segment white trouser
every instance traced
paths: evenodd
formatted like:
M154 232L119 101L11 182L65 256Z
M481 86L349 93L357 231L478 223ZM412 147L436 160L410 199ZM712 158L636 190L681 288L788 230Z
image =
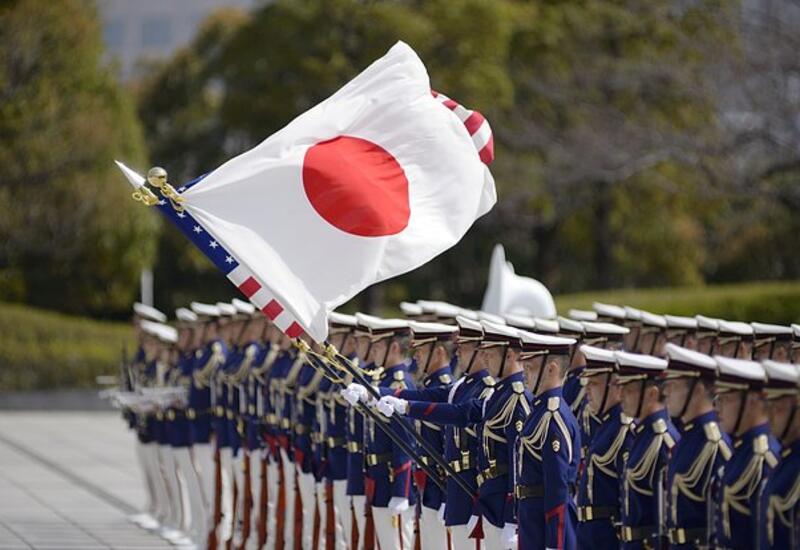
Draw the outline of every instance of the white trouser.
M421 540L421 550L438 550L447 548L447 531L443 521L439 519L437 511L421 505L421 511L419 533Z
M206 530L206 534L210 533L214 510L214 493L215 475L214 452L213 446L209 443L197 444L192 446L192 453L195 468L198 474L203 498L203 506L202 511L205 515Z
M180 491L177 474L177 466L172 447L168 445L159 445L158 450L159 458L166 485L168 496L167 512L163 523L168 528L175 530L179 530L181 523L181 502Z
M315 488L316 482L313 473L303 473L297 465L297 480L299 492L301 500L302 518L302 529L301 548L304 550L312 550L313 541L314 521L316 507Z
M503 550L502 528L493 525L484 519L483 518L483 533L484 531L483 548L486 550Z
M278 464L274 459L270 459L267 464L267 489L268 493L267 508L267 542L266 546L267 550L275 550L277 527L277 507L279 488L279 469Z
M153 514L159 523L163 523L168 513L168 501L169 499L165 480L161 470L161 465L159 455L159 445L155 442L144 445L149 474L150 481L153 487L154 499Z
M251 508L250 533L246 546L249 549L258 549L259 525L262 515L267 510L261 510L261 471L264 454L263 449L250 451L250 472L252 501Z
M323 482L315 482L316 505L319 515L319 539L315 550L326 550L327 542L327 535L328 507L326 499L326 482L323 478ZM335 522L335 515L333 520Z
M365 546L366 507L366 495L353 495L352 499L353 515L357 526L358 536L358 550L363 550ZM350 529L346 529L349 538L351 532ZM348 544L348 548L353 548L352 544Z
M223 446L220 450L221 490L221 514L219 530L219 540L221 544L231 539L233 532L233 524L234 504L233 500L234 492L234 478L232 448Z
M414 546L414 524L415 510L413 506L400 514L396 515L387 507L376 507L372 506L372 511L376 537L381 550L412 550Z
M351 535L352 531L352 522L353 516L351 506L351 498L346 494L347 484L347 480L335 480L333 483L333 506L335 517L335 530L336 550L345 550L352 547Z
M284 545L284 549L294 549L295 510L295 492L296 488L294 463L288 459L288 455L285 449L281 448L280 453L283 466L283 482L285 497L285 504Z
M235 520L233 540L233 547L239 548L243 542L243 535L244 519L243 514L245 499L245 477L244 462L245 450L241 446L233 459L233 468L236 491L236 500L234 503L234 516Z
M135 450L137 461L142 473L142 479L144 483L145 493L145 504L142 511L150 516L154 516L155 504L155 489L149 464L149 459L147 456L147 450L146 445L137 440L135 444Z
M484 547L483 544L476 546L476 539L469 538L470 532L466 525L454 525L449 528L451 537L451 548L454 550L468 549L466 550L476 550Z
M198 547L203 548L207 542L208 530L202 488L188 447L174 449L176 461L178 465L179 475L187 496L188 505L184 510L184 523L183 528Z

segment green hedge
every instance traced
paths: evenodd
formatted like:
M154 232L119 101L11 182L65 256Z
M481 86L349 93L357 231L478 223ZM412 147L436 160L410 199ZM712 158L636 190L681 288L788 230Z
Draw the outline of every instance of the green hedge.
M116 374L123 345L132 353L134 346L132 330L127 324L96 321L53 313L24 306L0 303L0 390L24 390L58 388L93 387L95 378L98 374ZM699 288L680 288L600 291L557 296L556 301L560 313L565 315L569 308L589 309L593 301L634 306L654 312L681 315L701 314L733 320L772 322L786 324L800 321L800 281L707 286Z
M116 374L124 345L131 354L134 348L133 333L131 327L123 323L102 322L54 313L25 306L0 303L0 390L31 390L57 388L93 387L98 374Z
M564 295L555 297L558 311L564 315L570 308L589 309L594 301L636 307L656 313L692 316L698 314L730 320L751 321L785 324L800 322L800 280L786 282L767 282L717 285L695 288L638 289L601 291Z

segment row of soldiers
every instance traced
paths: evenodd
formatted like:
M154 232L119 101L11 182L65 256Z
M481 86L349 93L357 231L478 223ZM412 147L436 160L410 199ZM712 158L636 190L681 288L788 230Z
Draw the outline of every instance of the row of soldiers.
M329 344L290 339L248 303L236 299L231 303L199 304L177 310L174 329L161 312L138 303L133 310L142 346L124 378L125 390L136 395L158 387L185 387L186 397L151 409L126 405L125 412L138 436L138 452L149 499L145 512L132 518L145 528L157 529L177 546L203 548L338 549L593 548L800 548L800 367L800 328L664 315L604 304L553 319L475 312L440 302L401 303L406 319L383 319L366 315L330 314Z

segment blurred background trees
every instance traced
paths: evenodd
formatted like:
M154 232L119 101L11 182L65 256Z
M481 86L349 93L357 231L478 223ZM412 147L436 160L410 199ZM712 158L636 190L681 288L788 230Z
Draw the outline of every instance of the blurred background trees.
M0 10L3 65L0 114L0 299L43 303L55 281L71 281L77 292L47 305L121 316L136 293L135 277L141 265L154 264L157 306L167 309L194 299L227 299L234 293L225 279L176 232L165 226L156 239L158 221L129 200L110 159L121 156L143 171L149 163L165 166L176 183L204 173L256 144L337 89L400 39L410 43L427 65L433 87L486 115L494 129L499 203L458 246L417 271L364 292L360 308L411 298L442 299L477 306L483 293L492 244L502 242L518 273L538 277L555 293L614 288L702 285L706 283L799 278L800 114L800 10L789 0L669 0L631 3L620 0L279 0L259 3L254 11L220 10L204 22L192 42L169 59L150 64L120 88L99 61L100 41L92 13L72 3L12 2ZM33 6L43 12L35 25L25 14ZM131 91L136 99L136 112L126 98Z

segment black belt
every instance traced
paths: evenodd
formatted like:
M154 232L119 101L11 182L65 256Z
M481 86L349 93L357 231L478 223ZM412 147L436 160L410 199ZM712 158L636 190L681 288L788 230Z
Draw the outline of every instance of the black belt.
M706 540L708 534L706 528L670 528L668 532L670 542L673 544L684 544L693 542L699 544Z
M657 526L644 526L632 527L623 525L620 530L621 540L624 542L631 542L645 539L657 536L658 534L658 530Z
M391 462L392 457L392 453L376 454L369 454L365 455L365 461L368 466L374 466Z
M468 470L474 467L474 463L470 456L467 455L458 460L454 460L449 462L450 467L457 473Z
M580 522L584 522L602 519L613 519L618 515L619 509L613 506L578 506L578 518Z
M508 464L501 464L492 466L484 470L477 475L477 482L478 486L482 485L483 483L487 481L508 473Z
M515 496L518 500L522 500L530 498L540 498L544 496L544 487L541 485L516 485L515 488Z

